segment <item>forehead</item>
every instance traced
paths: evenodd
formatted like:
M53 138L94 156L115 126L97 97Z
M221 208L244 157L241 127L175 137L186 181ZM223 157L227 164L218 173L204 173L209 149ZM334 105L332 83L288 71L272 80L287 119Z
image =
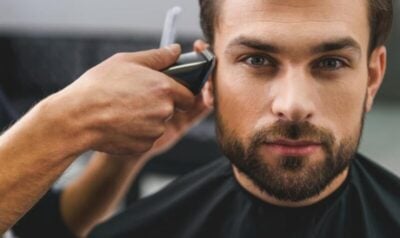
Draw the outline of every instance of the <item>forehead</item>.
M367 10L368 0L299 0L230 0L222 0L222 10L223 16L230 18L232 17L236 18L244 16L249 16L263 20L268 20L277 21L282 20L295 22L300 20L304 20L308 19L325 21L334 20L351 17L352 18L356 17L356 13L361 13L362 17L367 17Z
M350 37L367 48L369 36L368 9L367 0L262 0L223 0L219 13L218 25L216 29L216 44L218 39L227 43L232 38L242 35L257 36L260 38L266 38L284 43L291 40L309 42L325 38Z

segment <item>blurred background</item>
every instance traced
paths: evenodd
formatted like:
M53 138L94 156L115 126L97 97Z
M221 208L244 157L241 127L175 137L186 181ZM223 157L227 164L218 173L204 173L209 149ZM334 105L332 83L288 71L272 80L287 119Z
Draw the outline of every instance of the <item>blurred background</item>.
M21 115L40 99L64 87L76 79L89 68L117 52L124 51L133 51L158 47L166 11L176 5L183 7L183 12L178 19L178 42L182 44L185 51L190 51L192 42L196 39L202 37L199 25L197 0L150 0L142 1L120 0L115 1L99 0L47 0L25 1L4 0L0 2L0 82L17 113ZM400 176L400 13L400 2L395 0L395 18L393 32L388 43L389 63L386 78L373 110L367 117L360 151L396 174ZM215 140L213 118L211 116L198 126L191 130L187 136L171 151L152 161L143 172L139 181L131 190L128 200L133 200L150 192L176 177L220 156ZM58 184L60 186L74 178L89 157L85 154L66 174Z

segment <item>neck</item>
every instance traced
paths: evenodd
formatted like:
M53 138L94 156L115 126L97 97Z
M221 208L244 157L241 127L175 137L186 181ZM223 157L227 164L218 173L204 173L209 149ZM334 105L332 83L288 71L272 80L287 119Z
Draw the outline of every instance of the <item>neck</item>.
M348 167L331 182L322 192L315 196L308 198L304 200L295 202L291 201L280 200L269 194L263 191L247 176L236 167L237 166L232 165L233 169L234 175L238 182L243 188L256 197L263 201L274 205L286 207L299 207L308 206L318 202L322 200L327 197L339 188L340 186L345 180L348 174L349 169Z

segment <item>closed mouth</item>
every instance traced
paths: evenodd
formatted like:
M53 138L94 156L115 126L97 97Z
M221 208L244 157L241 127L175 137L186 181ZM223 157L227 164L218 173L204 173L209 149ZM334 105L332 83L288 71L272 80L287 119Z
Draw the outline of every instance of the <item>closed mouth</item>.
M312 141L308 140L276 140L269 142L265 143L265 146L270 150L272 150L270 152L280 155L287 156L304 156L309 155L316 151L317 149L321 148L322 144L319 142Z

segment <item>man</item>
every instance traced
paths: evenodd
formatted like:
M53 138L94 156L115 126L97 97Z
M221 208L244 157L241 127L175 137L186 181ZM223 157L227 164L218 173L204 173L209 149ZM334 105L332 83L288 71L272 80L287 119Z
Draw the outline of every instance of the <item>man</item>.
M216 110L218 142L229 161L221 159L175 182L159 193L135 204L122 214L95 228L89 237L209 237L400 237L400 180L368 159L356 153L360 139L365 113L371 109L374 99L383 79L386 65L386 50L384 43L390 31L392 15L392 4L390 0L299 0L200 0L202 28L218 59L216 71L203 92L205 102L209 105L214 105Z

